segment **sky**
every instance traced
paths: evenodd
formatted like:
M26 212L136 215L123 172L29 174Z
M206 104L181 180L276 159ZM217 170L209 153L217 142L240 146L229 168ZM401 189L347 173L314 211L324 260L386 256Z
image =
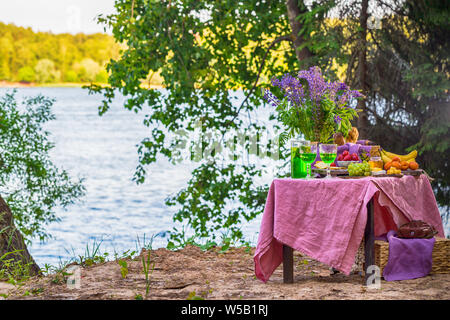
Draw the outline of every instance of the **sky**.
M70 33L75 34L80 32L89 33L104 32L104 26L100 25L95 22L95 17L100 14L109 14L114 12L114 0L0 0L0 22L7 23L13 23L18 26L30 27L35 31L39 31L57 33Z
M7 23L13 23L18 26L30 27L35 31L39 31L57 33L70 33L75 34L81 32L89 34L99 32L104 32L104 26L96 23L95 17L100 14L108 15L114 12L114 0L0 0L0 22ZM312 0L305 0L308 5ZM108 29L106 32L111 33Z

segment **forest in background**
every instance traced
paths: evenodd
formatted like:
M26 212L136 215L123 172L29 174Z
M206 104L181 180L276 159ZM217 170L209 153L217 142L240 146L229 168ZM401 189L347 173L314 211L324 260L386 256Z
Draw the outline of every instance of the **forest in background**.
M30 28L26 28L0 22L0 81L44 84L63 83L85 83L89 82L108 83L108 73L105 66L112 59L119 59L122 47L112 36L100 33L92 34L54 34L50 32L35 32Z

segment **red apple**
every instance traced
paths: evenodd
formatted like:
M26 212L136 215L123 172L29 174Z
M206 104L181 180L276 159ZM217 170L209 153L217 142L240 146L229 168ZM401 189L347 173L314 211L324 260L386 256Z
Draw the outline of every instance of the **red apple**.
M344 150L342 154L344 157L348 155L350 153L346 150L345 151Z
M343 154L340 154L337 159L337 161L343 161L344 157Z
M352 159L351 155L346 155L343 160L346 161L352 161Z

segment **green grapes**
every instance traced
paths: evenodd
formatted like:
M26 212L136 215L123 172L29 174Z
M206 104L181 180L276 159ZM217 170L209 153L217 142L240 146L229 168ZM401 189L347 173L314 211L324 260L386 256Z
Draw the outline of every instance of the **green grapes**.
M349 176L370 176L371 174L371 169L369 163L366 161L361 162L363 163L353 163L349 164L348 169Z

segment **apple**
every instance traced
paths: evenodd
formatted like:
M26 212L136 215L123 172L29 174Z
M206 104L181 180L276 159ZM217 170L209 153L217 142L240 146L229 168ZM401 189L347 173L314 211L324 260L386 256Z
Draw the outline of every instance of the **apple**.
M343 154L340 154L337 159L337 161L343 161L344 157Z
M357 154L355 153L354 152L351 156L353 161L358 161L359 159Z
M349 155L344 156L343 160L346 161L352 161L352 156L348 154Z
M346 150L345 151L344 150L342 154L344 157L348 155L350 153Z

